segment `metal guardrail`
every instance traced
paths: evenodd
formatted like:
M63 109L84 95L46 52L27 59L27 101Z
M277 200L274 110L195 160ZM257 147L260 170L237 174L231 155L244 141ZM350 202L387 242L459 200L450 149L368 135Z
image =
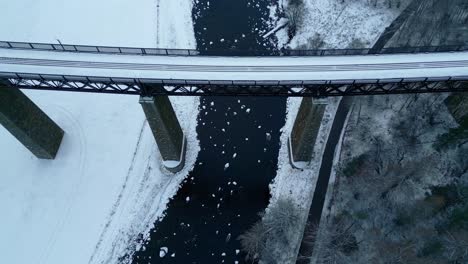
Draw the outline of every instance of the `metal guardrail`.
M407 47L396 47L384 48L378 51L369 48L361 49L331 49L309 50L298 50L284 49L275 51L245 50L230 49L202 51L191 49L174 49L152 48L121 47L81 45L36 43L17 42L7 41L0 41L0 48L13 49L30 49L48 51L60 51L73 52L92 53L115 54L138 55L156 55L179 56L332 56L355 55L382 54L428 53L443 52L468 51L468 45L431 46Z

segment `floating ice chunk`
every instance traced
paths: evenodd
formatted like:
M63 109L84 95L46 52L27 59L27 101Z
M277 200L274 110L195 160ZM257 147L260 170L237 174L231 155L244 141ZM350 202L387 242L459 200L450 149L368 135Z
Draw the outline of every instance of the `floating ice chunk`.
M249 107L246 111L246 113L250 113L251 109Z
M186 198L186 202L189 202L190 201L190 197L188 195Z
M224 167L225 171L228 167L229 169L230 164L228 163L226 163Z
M235 158L237 157L237 153L234 153L232 157Z
M163 258L168 252L168 248L166 247L161 247L160 250L159 254L160 258Z
M241 250L237 249L235 251L237 256L240 252L240 251Z

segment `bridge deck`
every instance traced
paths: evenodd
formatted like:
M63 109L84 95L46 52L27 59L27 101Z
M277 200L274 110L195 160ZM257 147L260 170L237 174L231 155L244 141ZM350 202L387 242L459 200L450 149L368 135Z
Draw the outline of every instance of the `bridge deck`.
M468 52L429 53L415 54L381 55L315 57L192 57L170 56L150 56L113 54L86 53L0 49L0 73L21 73L48 74L72 76L97 76L117 78L128 78L170 80L214 81L221 80L239 81L243 80L256 81L304 81L388 79L431 77L432 78L445 77L468 76Z

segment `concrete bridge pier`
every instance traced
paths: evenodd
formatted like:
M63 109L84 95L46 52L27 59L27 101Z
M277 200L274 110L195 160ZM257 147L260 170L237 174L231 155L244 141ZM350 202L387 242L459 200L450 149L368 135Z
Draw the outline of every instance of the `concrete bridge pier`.
M140 96L140 103L146 116L149 125L151 129L162 157L164 167L169 171L175 173L179 171L183 168L185 163L186 143L186 139L168 96Z
M288 141L289 158L292 166L297 169L303 169L309 164L313 157L313 152L323 116L324 114L327 101L326 99L309 98L303 98Z
M39 159L54 159L57 153L63 138L64 131L22 92L18 89L10 86L7 80L0 79L0 124L4 126L9 132Z

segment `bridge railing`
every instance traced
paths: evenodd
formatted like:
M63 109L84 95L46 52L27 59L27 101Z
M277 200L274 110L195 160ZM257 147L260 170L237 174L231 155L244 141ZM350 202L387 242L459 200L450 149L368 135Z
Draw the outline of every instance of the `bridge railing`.
M468 45L428 46L406 47L394 47L384 48L377 52L369 48L359 49L330 49L308 50L301 50L283 49L274 51L256 50L246 50L230 49L203 51L192 49L176 49L154 48L121 47L109 46L75 45L56 43L58 44L17 42L7 41L0 41L0 48L15 49L29 49L51 51L62 51L73 52L94 53L115 54L138 55L159 55L182 56L329 56L352 55L383 54L394 54L415 53L468 51Z

